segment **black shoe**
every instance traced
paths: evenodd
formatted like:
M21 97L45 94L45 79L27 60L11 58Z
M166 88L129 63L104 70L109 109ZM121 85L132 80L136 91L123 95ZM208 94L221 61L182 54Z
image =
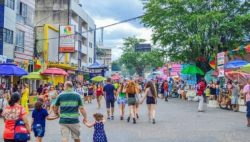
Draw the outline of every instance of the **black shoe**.
M108 117L107 120L110 120L110 117Z
M130 117L128 117L127 120L128 123L130 121Z
M169 98L165 97L165 101L168 101L168 99Z
M123 120L124 119L122 115L120 118L120 120Z
M137 114L136 113L136 118L139 119L139 115Z
M136 124L136 120L137 119L133 118L133 124Z
M111 120L114 120L114 116L111 116Z
M152 122L154 125L156 123L155 119L153 119Z

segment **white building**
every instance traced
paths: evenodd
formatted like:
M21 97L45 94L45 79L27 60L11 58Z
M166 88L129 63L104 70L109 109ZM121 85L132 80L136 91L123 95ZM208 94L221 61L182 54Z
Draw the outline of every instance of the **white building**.
M33 67L33 61L32 63L33 58L34 48L34 26L33 22L34 14L35 1L33 0L0 0L0 55L2 55L6 56L9 62L14 62L28 70L28 68L29 68L31 72Z
M42 26L45 24L50 24L58 28L59 30L59 26L72 25L76 26L75 27L75 35L76 33L75 42L75 52L69 54L69 62L72 64L77 64L78 66L78 70L86 70L88 65L92 64L94 62L95 42L95 33L93 29L96 29L94 21L86 12L82 7L78 0L53 0L55 1L49 0L36 0L36 17L36 26ZM55 42L59 42L56 39ZM55 47L53 48L57 48L59 47ZM60 61L57 62L61 62L61 59Z

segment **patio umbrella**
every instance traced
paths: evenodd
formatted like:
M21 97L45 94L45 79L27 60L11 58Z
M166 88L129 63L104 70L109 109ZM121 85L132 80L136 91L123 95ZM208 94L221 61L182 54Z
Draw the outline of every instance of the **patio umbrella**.
M234 69L239 68L248 64L248 62L243 60L235 60L231 61L225 64L225 68L228 69Z
M241 71L245 72L246 73L250 73L250 64L248 64L244 66L239 69Z
M29 75L23 76L22 79L26 79L35 80L46 80L47 78L40 74L42 73L39 72L33 72L29 73Z
M247 79L250 78L250 74L245 73L237 71L228 71L230 72L226 72L225 74L229 79L233 80L237 80L238 82L242 81L240 82L247 83Z
M189 65L187 66L181 70L181 73L184 74L188 74L192 75L197 74L204 75L204 73L201 69L194 65Z
M66 76L69 74L67 72L62 69L58 68L49 68L47 69L40 74L45 75L61 75Z
M113 80L120 80L122 78L118 75L115 75L110 78Z
M216 77L213 76L213 75L215 71L213 70L208 71L205 75L204 80L205 78L206 82L216 81L217 80Z
M28 74L28 72L14 64L6 63L2 63L4 64L0 64L0 76L23 76Z
M106 80L107 79L102 76L97 76L91 79L91 80L95 82L101 82Z

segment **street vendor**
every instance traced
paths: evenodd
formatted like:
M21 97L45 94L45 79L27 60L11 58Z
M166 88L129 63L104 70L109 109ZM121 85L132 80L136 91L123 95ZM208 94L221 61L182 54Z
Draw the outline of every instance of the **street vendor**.
M246 113L247 121L247 126L250 127L250 79L248 79L248 82L244 87L243 91L244 95L244 99L247 107L247 115Z

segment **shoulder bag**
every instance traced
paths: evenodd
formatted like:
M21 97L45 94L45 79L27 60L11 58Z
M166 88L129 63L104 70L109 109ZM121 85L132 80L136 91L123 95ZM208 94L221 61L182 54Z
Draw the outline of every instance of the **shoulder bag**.
M16 120L14 130L14 137L15 141L26 141L30 140L30 135L28 131L22 118L21 119L20 115L18 120ZM20 110L20 114L21 116L22 109L23 108L20 108L21 112Z

